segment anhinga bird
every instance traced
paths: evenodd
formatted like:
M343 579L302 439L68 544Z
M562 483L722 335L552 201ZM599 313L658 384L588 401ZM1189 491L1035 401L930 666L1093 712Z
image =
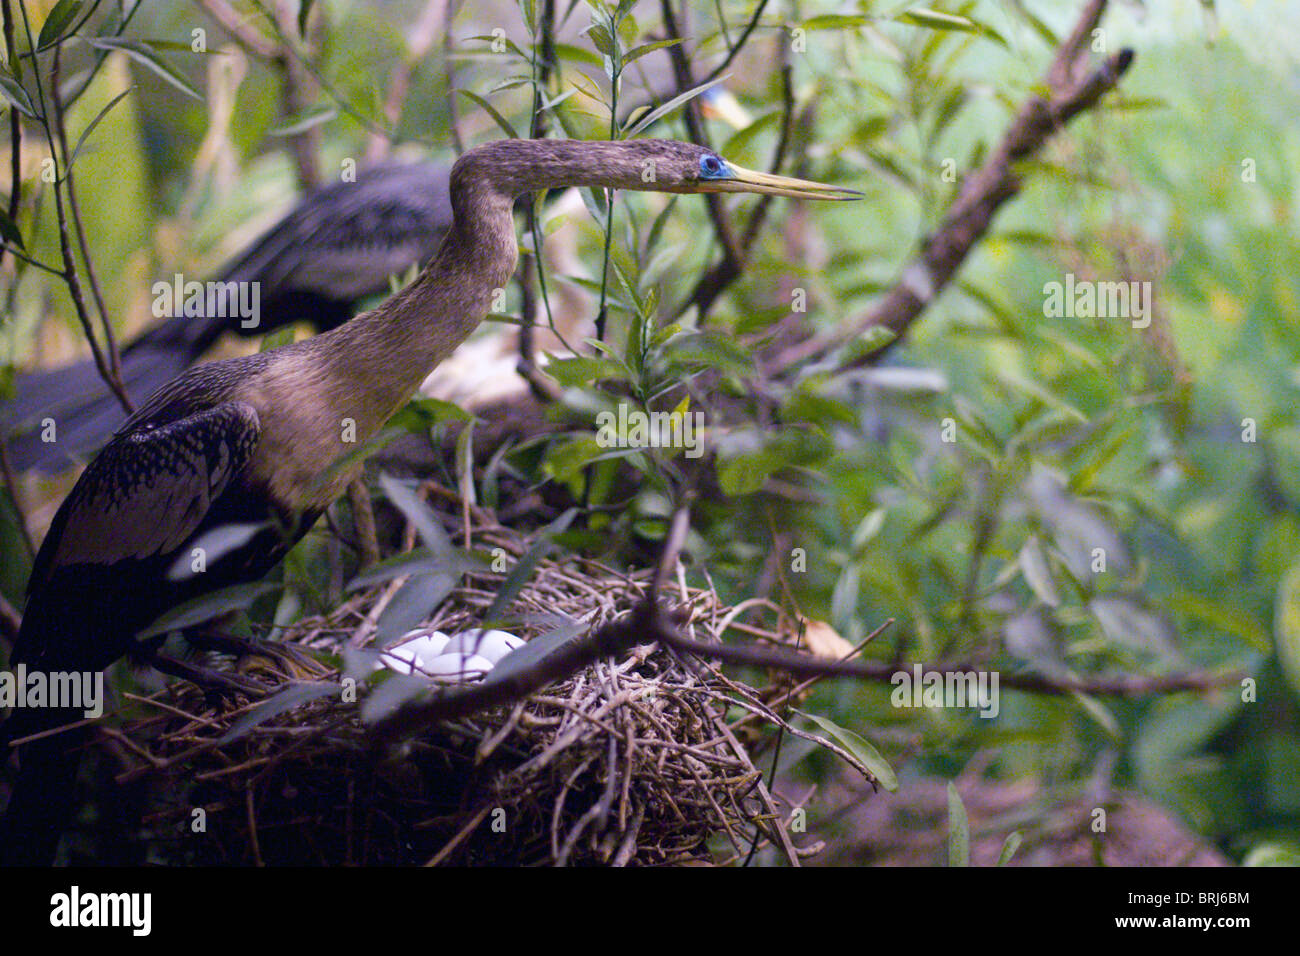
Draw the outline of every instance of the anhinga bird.
M455 164L449 180L454 221L435 257L410 285L378 307L327 333L262 353L197 366L157 391L94 458L58 511L35 561L24 617L11 662L33 671L98 671L132 649L134 635L163 611L199 594L259 577L268 571L358 474L360 461L339 465L401 408L430 372L477 327L512 274L518 257L512 207L517 196L558 187L577 186L686 193L751 192L810 199L857 199L851 190L740 169L704 147L666 140L603 142L510 139L471 149ZM0 834L0 852L11 862L50 861L68 815L76 766L76 731L21 744L19 777ZM202 573L189 573L191 551L204 536L226 526L253 526L258 530L220 555L210 556ZM57 723L45 712L20 710L9 720L8 737L26 736Z
M247 326L229 302L214 299L198 314L175 314L137 337L122 351L121 371L124 388L137 406L161 387L200 359L226 330L245 336L260 335L304 319L321 332L334 328L351 318L356 302L387 290L389 277L430 259L450 226L452 214L448 189L449 165L429 162L408 164L386 163L359 171L354 181L339 181L310 192L217 277L221 292L258 284L260 305L256 323ZM98 450L128 416L117 399L109 391L90 359L62 368L19 376L14 399L0 407L0 423L12 464L18 470L58 471ZM41 422L48 417L55 421L57 441L43 441Z

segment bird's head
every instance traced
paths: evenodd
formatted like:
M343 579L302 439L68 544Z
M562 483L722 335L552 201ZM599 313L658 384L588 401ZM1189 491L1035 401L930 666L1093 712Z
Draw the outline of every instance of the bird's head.
M465 154L452 170L452 197L478 183L508 197L563 186L604 187L629 190L692 193L744 192L819 200L856 200L863 195L851 189L745 169L702 146L673 140L639 139L616 141L533 140L507 139L485 144Z
M855 200L863 198L862 194L852 189L747 169L727 160L715 151L693 144L667 140L632 140L628 145L644 144L643 172L642 179L650 178L640 189L688 193L743 192L819 200Z

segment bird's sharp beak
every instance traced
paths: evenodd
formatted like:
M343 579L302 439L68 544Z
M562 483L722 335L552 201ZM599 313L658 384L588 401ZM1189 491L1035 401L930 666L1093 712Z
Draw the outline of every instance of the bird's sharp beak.
M728 163L731 176L714 180L707 180L700 183L701 191L718 192L741 192L783 196L802 199L825 200L858 200L864 198L863 194L855 190L791 177L780 176L747 169Z

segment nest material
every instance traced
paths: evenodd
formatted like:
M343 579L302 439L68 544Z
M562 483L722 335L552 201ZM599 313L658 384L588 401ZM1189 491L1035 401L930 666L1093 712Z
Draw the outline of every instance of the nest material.
M441 724L387 753L375 752L355 701L320 688L339 687L344 649L366 647L375 636L376 622L401 584L396 581L353 598L327 617L304 620L280 636L273 657L215 658L212 664L249 674L279 690L271 701L218 702L184 681L137 701L140 716L124 729L137 763L118 780L146 782L154 803L145 817L151 847L167 862L249 864L672 864L742 860L757 841L796 862L799 854L785 828L789 810L769 791L748 747L769 740L775 724L853 760L837 744L792 728L766 705L791 698L788 680L757 690L729 678L709 664L646 645L620 660L601 662L516 704ZM645 593L649 574L623 575L584 559L543 560L510 606L511 630L529 640L552 628L558 616L595 628L623 616ZM479 626L502 583L502 576L474 572L440 604L426 626L452 632ZM732 618L712 590L689 589L681 579L674 595L690 612L692 637L714 641ZM474 542L523 555L528 541L500 527L477 531Z

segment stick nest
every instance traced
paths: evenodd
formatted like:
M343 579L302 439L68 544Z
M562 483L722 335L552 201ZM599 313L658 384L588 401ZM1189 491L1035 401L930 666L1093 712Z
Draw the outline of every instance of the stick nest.
M778 726L855 762L837 743L789 726L777 712L792 697L790 679L773 673L770 686L754 688L732 679L707 662L651 645L591 666L520 701L437 725L394 747L376 749L363 717L366 699L398 676L389 674L376 685L361 678L354 700L342 692L361 655L374 660L377 625L403 582L393 581L360 593L327 616L300 621L280 635L271 654L209 654L206 665L268 685L265 697L217 697L184 680L134 700L137 715L122 731L134 766L118 776L119 783L141 783L150 794L146 825L155 854L168 863L544 865L729 863L744 859L755 842L795 863L799 854L785 828L790 809L771 793L749 750L769 745ZM625 574L572 556L540 561L509 607L510 631L530 641L566 620L593 629L623 617L646 594L650 573ZM474 571L466 575L424 624L451 634L480 626L505 576ZM687 588L682 577L664 599L689 616L686 634L714 642L736 617L711 590ZM517 559L528 552L530 541L500 526L476 531L475 546L504 549ZM780 610L764 601L748 601L775 616L773 629L746 624L748 633L781 642Z

